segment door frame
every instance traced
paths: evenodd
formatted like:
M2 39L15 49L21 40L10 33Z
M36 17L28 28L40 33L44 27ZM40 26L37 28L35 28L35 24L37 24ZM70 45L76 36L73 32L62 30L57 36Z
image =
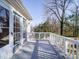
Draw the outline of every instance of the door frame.
M21 42L21 36L18 42L17 40L17 42L15 40L16 38L14 40L14 33L15 35L14 28L14 24L15 18L14 17L17 17L20 25L20 37L21 35L21 20L20 22L21 18L21 17L13 12L13 43L14 47L13 50L14 50L19 43L20 46ZM16 51L16 50L12 52L15 53ZM15 45L14 42L15 42L16 42L17 43ZM19 48L19 47L18 46L18 48Z

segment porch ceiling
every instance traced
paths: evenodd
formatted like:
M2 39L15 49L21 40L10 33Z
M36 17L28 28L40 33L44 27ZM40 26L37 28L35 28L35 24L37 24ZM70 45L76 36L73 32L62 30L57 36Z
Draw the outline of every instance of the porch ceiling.
M32 20L32 18L28 12L27 10L22 3L22 0L5 0L18 11L26 18L30 20Z

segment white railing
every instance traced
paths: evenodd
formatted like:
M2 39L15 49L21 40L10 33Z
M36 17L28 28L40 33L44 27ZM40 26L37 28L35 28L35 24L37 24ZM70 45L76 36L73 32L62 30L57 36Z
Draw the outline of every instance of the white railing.
M60 54L63 53L65 57L69 57L68 56L71 58L69 59L79 59L79 41L77 40L73 40L76 38L70 38L58 35L53 33L47 32L31 32L33 33L28 33L28 37L27 35L28 41L32 41L35 42L37 40L47 40L53 45L57 46L56 50L57 48L61 50L63 52L60 52ZM69 58L67 58L67 59L68 59Z

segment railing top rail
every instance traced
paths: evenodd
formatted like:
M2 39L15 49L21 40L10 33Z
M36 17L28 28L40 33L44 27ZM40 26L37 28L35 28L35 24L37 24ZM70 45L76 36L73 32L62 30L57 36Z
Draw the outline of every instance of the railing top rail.
M30 32L33 33L52 33L50 32Z

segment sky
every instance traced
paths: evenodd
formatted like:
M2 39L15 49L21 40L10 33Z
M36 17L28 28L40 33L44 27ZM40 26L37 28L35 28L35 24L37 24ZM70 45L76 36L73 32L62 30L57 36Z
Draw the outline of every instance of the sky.
M43 10L43 2L42 4L43 0L23 0L23 3L26 8L32 17L31 25L35 26L36 25L37 25L43 21L43 13L44 15Z
M43 5L43 1L45 0L23 0L23 3L26 8L32 17L31 25L34 26L38 25L39 24L43 21L44 21L44 14L43 10L44 12ZM74 0L77 2L79 0Z

